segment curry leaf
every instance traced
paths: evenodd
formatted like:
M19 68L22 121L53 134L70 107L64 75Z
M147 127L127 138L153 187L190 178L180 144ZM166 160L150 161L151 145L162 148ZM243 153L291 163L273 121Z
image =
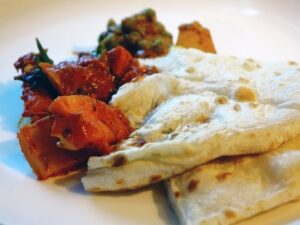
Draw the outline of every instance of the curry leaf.
M52 64L55 62L51 59L50 59L47 53L47 50L43 48L43 47L40 42L38 38L36 38L36 42L39 52L39 57L41 62L45 62L51 64Z

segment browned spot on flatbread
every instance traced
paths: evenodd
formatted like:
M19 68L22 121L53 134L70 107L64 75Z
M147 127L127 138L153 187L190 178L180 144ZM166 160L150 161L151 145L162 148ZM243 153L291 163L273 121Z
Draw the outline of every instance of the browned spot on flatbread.
M241 111L241 106L239 104L235 104L233 107L234 110L238 112Z
M182 193L179 191L178 191L174 192L175 199L176 198L178 198L182 196Z
M249 101L255 101L257 99L256 92L252 89L248 87L244 86L240 86L235 92L235 99L242 102Z
M127 161L127 157L126 159L125 155L119 154L120 155L116 155L112 160L112 167L116 167L124 165Z
M242 83L249 83L249 80L248 79L243 77L239 77L238 81Z
M190 73L194 73L196 71L195 67L188 67L186 70L186 72Z
M297 65L298 65L298 63L294 61L289 61L288 64L292 66Z
M253 60L246 59L244 63L241 65L243 69L245 69L247 71L253 71L257 69L261 68L261 67L258 63Z
M230 176L232 173L228 172L223 172L219 173L216 177L219 181L223 181L227 179L226 178Z
M188 192L192 192L195 191L198 185L199 181L192 179L189 183L187 188Z
M198 115L197 121L200 123L204 123L209 121L209 117L208 117L204 115L200 115L199 117Z
M160 181L162 179L162 175L158 175L160 174L156 175L152 175L150 178L150 182L153 183Z
M224 214L226 218L231 219L235 218L236 217L236 213L232 210L227 209L227 210L224 211Z
M195 171L195 173L199 173L204 169L200 166L192 170ZM193 174L193 173L192 172L192 174Z
M222 105L227 103L228 102L228 98L225 96L220 96L216 98L215 101L216 104L222 104Z
M116 179L116 184L120 185L124 185L125 181L124 179L118 179L117 181Z
M141 137L137 137L135 140L133 145L137 147L141 147L145 144L147 143L145 139Z
M173 133L170 135L170 139L172 140L172 139L176 138L176 135L177 137L179 133L175 133L177 132Z
M274 74L276 76L278 76L283 75L279 72L275 71Z
M162 132L160 133L165 134L170 134L175 130L172 128L166 128L160 131Z
M259 105L256 103L250 102L249 105L250 108L255 108Z

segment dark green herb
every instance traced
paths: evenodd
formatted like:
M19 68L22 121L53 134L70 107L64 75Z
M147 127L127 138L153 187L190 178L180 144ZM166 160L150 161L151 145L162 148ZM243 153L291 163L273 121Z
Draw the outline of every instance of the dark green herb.
M40 42L38 38L36 38L36 42L38 50L39 50L39 54L38 55L39 62L45 62L51 64L52 64L55 62L51 59L50 59L47 53L47 50L43 48L43 47Z
M47 51L42 45L38 39L36 37L36 42L39 53L32 53L32 62L28 62L30 65L30 71L24 72L20 75L14 77L15 80L19 80L25 82L33 89L39 88L41 87L44 89L48 90L49 94L53 96L57 96L57 92L53 87L46 75L43 72L39 66L39 63L42 62L53 64L53 60L48 57ZM23 62L22 66L22 70L25 70L24 69L27 65ZM18 59L22 61L22 58Z

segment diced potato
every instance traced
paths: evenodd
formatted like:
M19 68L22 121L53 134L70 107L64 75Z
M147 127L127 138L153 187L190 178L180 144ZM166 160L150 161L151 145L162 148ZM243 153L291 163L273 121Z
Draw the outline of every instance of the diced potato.
M59 141L55 138L50 136L51 130L52 125L54 120L52 117L46 117L39 120L32 124L22 127L19 132L18 136L21 148L27 160L37 176L38 179L41 180L46 179L53 176L62 175L72 171L74 171L86 165L89 155L90 155L88 151L73 152L63 149L57 147L56 142Z
M112 145L123 139L128 137L131 131L129 124L129 122L119 109L110 106L103 102L97 100L88 96L73 95L69 96L61 96L55 99L50 106L49 109L53 114L55 118L54 123L52 127L51 136L59 138L58 146L73 151L81 151L84 149L93 149L102 154L108 154L114 150Z
M201 24L195 21L196 22L194 22L190 24L184 24L179 27L179 33L176 45L179 45L188 48L194 48L199 49L205 52L216 53L216 51L210 32L207 28L201 26Z

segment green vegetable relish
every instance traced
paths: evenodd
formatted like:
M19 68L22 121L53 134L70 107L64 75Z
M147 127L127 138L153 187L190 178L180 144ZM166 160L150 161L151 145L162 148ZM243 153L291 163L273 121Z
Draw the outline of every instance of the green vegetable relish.
M172 43L172 35L165 29L164 25L157 21L156 14L153 9L146 9L140 13L126 18L121 21L121 24L116 24L114 20L109 20L107 26L107 30L100 34L98 41L98 46L95 53L98 55L119 45L123 46L131 52L134 56L143 58L148 57L154 57L162 55L167 54Z

